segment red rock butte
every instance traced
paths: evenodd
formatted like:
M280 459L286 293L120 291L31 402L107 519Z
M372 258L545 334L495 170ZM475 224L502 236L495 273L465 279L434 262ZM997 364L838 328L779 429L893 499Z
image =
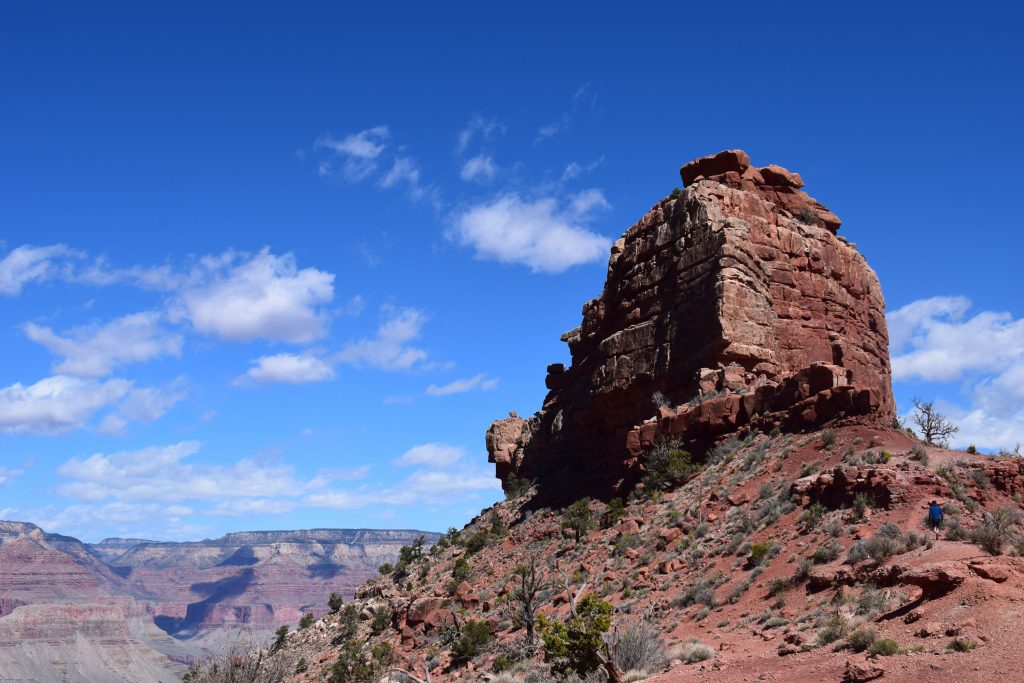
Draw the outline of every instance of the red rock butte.
M503 482L512 474L537 481L540 492L559 497L610 494L625 490L642 475L642 452L662 439L680 438L696 452L722 435L753 428L801 431L835 420L889 424L894 415L884 298L876 275L852 243L837 235L840 218L803 191L802 177L779 166L753 167L744 151L730 150L685 163L680 172L685 187L662 200L612 245L603 293L583 306L582 325L562 335L571 352L572 365L551 364L545 381L549 392L540 411L527 420L513 416L493 423L485 435L489 458Z

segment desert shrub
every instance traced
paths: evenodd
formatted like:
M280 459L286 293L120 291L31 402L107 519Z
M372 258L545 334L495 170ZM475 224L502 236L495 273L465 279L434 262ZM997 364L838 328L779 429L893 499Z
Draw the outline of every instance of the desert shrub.
M1000 555L1005 545L1015 537L1015 528L1021 521L1021 511L1011 507L1003 507L992 513L986 513L983 522L970 533L970 540L992 555Z
M491 538L491 536L488 530L480 530L467 538L464 543L467 553L471 555L477 553L487 546Z
M856 518L858 519L862 519L868 509L874 507L874 502L871 496L865 492L858 492L854 498L852 508Z
M649 623L642 621L628 623L625 627L615 630L610 647L612 657L617 666L623 671L658 671L665 662L665 648L659 631Z
M613 553L618 556L624 555L626 551L633 548L637 548L643 545L643 541L638 534L627 534L619 537L616 541L614 546Z
M390 627L392 618L391 610L385 606L381 606L375 612L370 624L371 629L374 634L377 634L381 633Z
M822 504L815 502L810 505L802 514L800 518L803 533L807 533L816 528L821 521L826 511Z
M394 568L393 563L385 563L381 564L378 568L378 570L381 575L386 575L391 574Z
M299 674L304 673L308 670L308 664L305 657L300 657L296 665L295 669L295 673Z
M897 654L900 650L898 642L892 639L887 638L883 638L874 641L867 650L870 655L881 656L891 656Z
M977 454L977 449L974 443L970 443L966 449L967 454Z
M779 577L770 580L767 585L770 595L777 596L783 593L791 586L791 582L789 580Z
M717 583L717 577L707 577L709 578L697 579L689 584L685 590L672 600L672 604L677 607L682 608L688 607L695 604L702 604L712 608L718 605L715 595L715 590Z
M726 595L726 600L729 604L733 604L737 603L745 592L749 589L752 584L752 580L748 577L733 587Z
M577 544L581 541L583 534L593 528L593 517L590 507L590 498L582 498L567 507L563 512L562 528L572 529L575 541Z
M514 474L510 474L503 484L503 490L507 500L514 500L528 494L530 490L534 485L534 481L520 477Z
M947 647L948 650L954 652L969 652L977 647L977 642L961 637L956 637L951 640Z
M681 196L682 192L681 188L677 187L675 187L670 194L671 199L676 199Z
M684 481L700 469L693 461L690 453L681 447L681 442L675 441L666 441L659 444L645 453L644 466L646 471L643 480L645 490L654 492L668 489Z
M606 528L616 525L625 515L625 506L622 498L616 497L609 501L605 509L603 517L603 524Z
M352 640L343 644L338 658L331 667L329 683L368 683L375 681L393 665L396 659L393 648L387 643L379 643L373 646L369 651L359 642Z
M310 626L314 622L315 618L314 613L308 612L302 615L299 622L299 628L304 629Z
M463 663L479 655L492 638L490 631L486 622L482 621L467 620L462 626L458 636L450 646L450 652L453 662Z
M877 630L868 624L861 624L854 629L846 638L846 642L849 647L856 652L860 652L865 650L872 646L877 640Z
M964 541L971 539L971 531L961 526L959 517L947 517L944 522L946 531L945 538L952 541Z
M970 476L978 487L982 489L987 489L990 485L990 479L982 469L973 469Z
M926 465L929 463L929 457L924 447L919 444L915 444L911 449L911 459Z
M458 584L469 579L471 574L471 570L468 561L464 558L461 557L456 559L452 569L452 580Z
M767 564L774 554L772 545L768 543L756 543L751 546L749 558L750 565L754 567L763 566Z
M275 632L275 639L271 647L272 651L277 651L283 648L286 643L289 630L288 625L281 625Z
M815 549L811 558L814 564L824 564L835 560L838 556L841 550L840 544L834 539L830 539L827 543Z
M248 683L281 683L291 672L287 670L285 659L278 657L267 657L259 643L241 635L237 640L230 643L218 654L191 666L182 678L183 683L231 683L237 681Z
M508 529L507 525L502 518L496 509L491 511L490 522L490 533L493 538L502 538L507 533Z
M714 657L715 652L713 648L693 639L672 648L668 655L670 659L678 659L683 662L689 664L710 660Z
M340 611L344 603L342 596L338 593L332 592L329 597L328 601L328 605L331 613L336 613Z
M540 617L541 633L545 651L545 661L551 663L551 672L562 679L572 673L582 677L597 669L601 663L601 650L604 644L603 635L610 629L612 608L610 604L600 599L595 594L588 594L579 601L575 616L571 615L563 621Z
M814 564L814 560L810 558L804 557L799 560L795 569L792 581L797 584L803 583L805 581L809 578L811 570Z
M825 430L820 433L821 444L823 448L827 450L831 448L835 441L836 436L834 431L830 430Z
M886 609L890 601L889 592L878 590L873 584L866 584L856 600L856 613L860 615L872 616Z
M816 639L817 645L826 645L837 641L847 637L851 631L852 625L851 621L846 617L840 614L835 614L818 630Z

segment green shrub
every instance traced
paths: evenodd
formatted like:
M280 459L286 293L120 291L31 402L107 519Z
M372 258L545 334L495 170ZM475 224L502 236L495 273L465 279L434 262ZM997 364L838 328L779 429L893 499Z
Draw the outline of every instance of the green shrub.
M376 643L367 654L361 643L352 640L344 643L337 659L330 669L329 683L369 683L375 681L393 665L396 659L393 648L387 642Z
M877 630L868 624L861 624L854 629L847 637L846 641L848 646L856 652L861 652L872 646L877 640Z
M332 592L329 597L328 601L328 605L331 613L335 613L339 612L342 607L344 603L342 596L338 593Z
M464 546L468 554L472 555L478 552L488 545L491 538L489 531L485 530L480 530L466 539Z
M312 612L307 612L302 615L299 622L299 628L304 629L311 625L315 621L315 617Z
M622 498L617 497L610 500L606 507L603 518L603 523L606 528L613 526L619 522L625 515L625 506Z
M583 535L593 528L593 517L590 507L590 498L581 498L563 510L563 516L562 527L573 530L575 542L578 544L581 540Z
M803 528L803 532L807 533L815 529L821 521L826 511L822 504L815 502L810 505L802 514L800 518L800 522Z
M878 656L891 656L897 654L900 650L899 644L895 640L887 638L882 638L873 642L868 649L868 654Z
M469 566L468 561L464 558L461 557L456 559L452 569L452 578L456 583L460 583L469 579L471 574L471 570Z
M286 625L281 625L275 632L275 639L271 647L272 651L279 651L286 643L289 627Z
M827 543L817 548L812 555L812 561L816 564L824 564L833 561L838 557L841 547L839 543L834 539L830 539Z
M388 607L380 606L375 613L370 624L371 629L374 634L380 634L388 628L390 627L392 619L391 611Z
M983 522L970 533L970 540L992 555L1000 555L1005 545L1015 537L1015 527L1021 522L1022 516L1020 511L1012 507L1003 507L992 513L986 513Z
M860 492L855 495L852 508L857 519L863 519L868 508L874 508L874 502L871 496L865 492Z
M503 483L503 490L507 500L513 500L521 497L527 494L534 485L534 481L520 477L511 473Z
M834 431L830 430L823 430L820 434L821 443L823 448L827 450L831 448L835 441L836 436Z
M552 663L551 672L561 679L573 673L583 678L601 665L601 651L604 645L603 635L610 629L612 606L608 603L601 600L594 594L588 594L582 598L577 606L577 616L570 616L563 621L540 617L541 633L545 651L545 662Z
M378 570L381 575L387 575L392 573L394 566L390 563L386 562L379 566Z
M951 640L947 647L947 649L953 652L969 652L977 647L977 642L965 638L957 637Z
M974 443L972 443L966 448L966 452L969 454L977 454L977 449Z
M453 662L463 663L479 655L492 638L487 623L483 621L467 620L459 631L459 636L451 645L450 652Z
M690 453L681 447L681 442L675 441L667 441L659 444L645 453L644 464L646 473L643 479L645 491L655 492L668 489L686 480L700 469L693 461Z
M752 567L764 566L771 558L773 554L773 545L766 543L756 543L751 546L749 561Z
M819 629L816 639L817 644L822 645L826 645L837 641L847 637L851 630L851 622L847 617L837 614L832 617Z

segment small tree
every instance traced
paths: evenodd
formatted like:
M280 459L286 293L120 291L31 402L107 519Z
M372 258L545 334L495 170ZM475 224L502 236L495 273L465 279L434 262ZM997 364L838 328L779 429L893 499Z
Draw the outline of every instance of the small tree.
M463 624L458 638L452 643L450 651L453 663L463 663L479 655L492 638L487 622L468 620Z
M500 515L497 510L492 510L490 521L490 532L491 536L497 539L502 537L508 532L508 527Z
M605 528L613 526L619 522L625 515L625 507L622 498L617 497L610 500L606 507L603 518Z
M314 622L315 618L314 614L311 612L307 612L302 615L299 622L299 629L305 629L308 627Z
M386 630L391 624L392 619L391 610L385 606L381 606L376 611L371 622L371 629L374 634L378 634Z
M452 569L452 579L457 583L468 580L471 574L470 566L465 558L459 557L455 562Z
M583 534L590 530L593 526L593 519L590 507L590 498L582 498L569 506L564 510L562 526L573 531L575 540L577 544L581 541Z
M331 610L331 613L335 613L339 612L342 607L344 603L342 596L338 593L332 592L329 597L328 602L329 609Z
M289 629L289 625L281 625L275 632L275 640L272 646L272 651L278 651L285 645Z
M535 627L538 609L541 599L540 593L543 586L543 580L537 570L535 557L531 556L527 562L521 563L517 566L515 574L516 587L510 595L514 621L525 629L527 642L532 647L535 643Z
M932 401L924 401L916 397L912 401L914 408L914 412L911 416L911 420L920 430L925 442L931 445L948 446L950 438L958 432L959 428L944 415L936 409Z
M583 678L605 664L606 658L603 651L606 647L603 637L611 625L611 605L592 593L580 599L574 610L565 621L551 620L540 616L541 634L545 649L545 661L552 663L551 672L562 679L574 673Z
M681 443L673 440L660 443L645 454L644 466L646 471L643 481L646 491L658 491L670 488L684 481L698 471L699 467L693 463L691 455L688 451L684 450Z

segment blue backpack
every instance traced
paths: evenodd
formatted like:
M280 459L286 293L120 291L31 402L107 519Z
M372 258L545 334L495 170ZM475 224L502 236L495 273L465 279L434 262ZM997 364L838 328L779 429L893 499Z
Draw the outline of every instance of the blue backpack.
M932 522L941 522L943 519L943 512L941 508L938 504L931 504L929 510L929 517Z

